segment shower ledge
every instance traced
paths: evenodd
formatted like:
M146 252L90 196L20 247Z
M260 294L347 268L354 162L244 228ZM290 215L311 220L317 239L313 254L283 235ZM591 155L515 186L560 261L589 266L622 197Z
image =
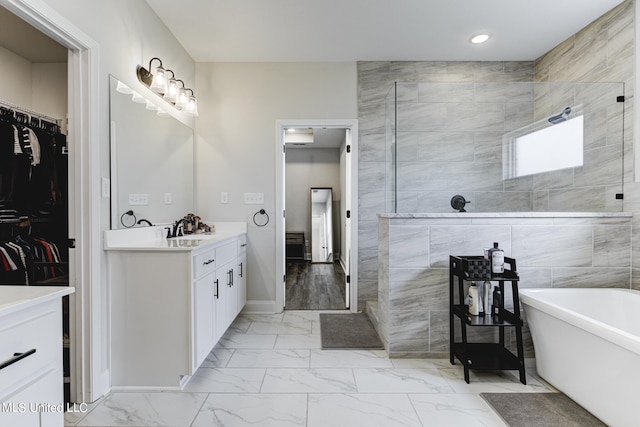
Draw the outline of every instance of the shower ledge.
M462 213L454 212L448 213L378 213L379 218L401 219L420 218L512 218L629 218L634 215L629 212L476 212L466 212Z

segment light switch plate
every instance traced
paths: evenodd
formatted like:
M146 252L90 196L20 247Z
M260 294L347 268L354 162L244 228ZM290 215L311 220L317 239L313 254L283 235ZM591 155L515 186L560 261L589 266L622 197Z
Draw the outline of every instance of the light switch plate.
M228 202L228 192L221 192L221 198L220 200L222 204L227 204Z
M167 191L164 195L164 203L167 205L172 204L172 193L168 192Z
M129 194L129 205L132 206L148 205L148 194L144 193L139 193L141 194Z
M103 198L109 198L110 196L110 178L106 177L102 177L102 183L101 194Z
M244 203L247 204L264 204L264 193L244 193Z

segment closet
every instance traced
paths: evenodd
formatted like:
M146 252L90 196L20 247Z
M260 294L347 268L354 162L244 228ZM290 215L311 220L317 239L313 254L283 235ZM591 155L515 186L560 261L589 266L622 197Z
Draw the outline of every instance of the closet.
M51 286L69 286L68 250L69 246L68 231L68 150L66 137L60 130L61 121L5 102L0 101L0 285ZM69 296L63 298L63 336L61 340L63 347L65 386L65 401L70 402L69 323Z

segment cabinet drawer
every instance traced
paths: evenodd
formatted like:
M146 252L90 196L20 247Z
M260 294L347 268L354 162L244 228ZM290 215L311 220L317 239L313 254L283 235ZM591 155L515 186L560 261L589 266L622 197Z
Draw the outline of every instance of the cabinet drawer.
M216 248L216 252L218 265L222 265L227 262L233 260L237 257L237 243L236 241L226 244Z
M216 258L218 256L217 249L213 248L206 251L200 254L194 256L194 270L195 278L201 277L209 273L214 271L218 262Z
M5 364L17 359L15 353L25 354L26 356L0 369L0 396L8 389L21 382L26 378L42 371L61 364L62 349L61 314L61 309L51 305L51 309L22 313L15 313L0 319L0 364ZM35 349L32 354L26 354ZM54 302L60 304L59 300Z

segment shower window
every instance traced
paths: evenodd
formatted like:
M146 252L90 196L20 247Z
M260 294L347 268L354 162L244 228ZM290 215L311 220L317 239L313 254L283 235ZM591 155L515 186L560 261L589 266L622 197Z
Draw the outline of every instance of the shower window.
M582 166L584 161L584 115L574 113L570 119L558 115L510 133L506 134L503 138L503 179L508 179L547 172Z

